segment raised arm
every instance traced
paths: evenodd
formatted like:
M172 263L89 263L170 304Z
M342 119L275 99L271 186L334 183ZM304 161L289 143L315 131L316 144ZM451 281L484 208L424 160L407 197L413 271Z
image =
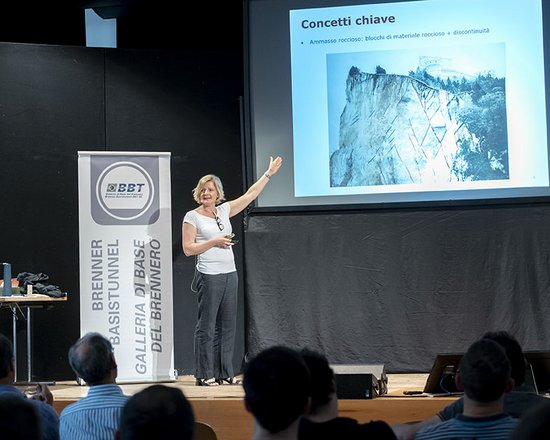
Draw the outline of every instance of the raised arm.
M236 199L228 202L230 207L230 211L229 216L232 217L243 211L246 207L256 199L273 175L277 173L282 164L282 158L278 155L276 158L270 157L270 162L267 170L243 195Z
M54 398L52 393L47 385L48 384L44 384L38 383L35 388L35 392L31 397L31 399L44 401L45 402L50 405L53 406Z
M196 243L195 241L197 232L195 227L188 223L183 223L182 230L182 243L184 254L187 256L191 256L200 254L214 247L227 248L233 244L231 240L222 235L216 237L207 241Z

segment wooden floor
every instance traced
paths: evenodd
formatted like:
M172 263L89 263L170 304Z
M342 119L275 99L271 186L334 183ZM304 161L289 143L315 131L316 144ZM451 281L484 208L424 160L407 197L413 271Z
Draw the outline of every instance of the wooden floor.
M405 390L422 390L427 378L427 374L388 374L388 395L369 400L339 400L340 415L354 418L362 422L373 420L383 420L391 424L424 419L433 415L442 408L453 401L456 397L437 397L426 395L411 397L402 395ZM164 385L180 388L191 402L197 420L210 424L216 432L219 440L236 440L251 438L253 427L252 417L245 410L243 400L244 393L241 386L228 385L211 387L196 387L192 376L184 376L173 382L164 383ZM59 413L66 406L87 395L87 387L72 382L58 382L50 388L54 396L55 408ZM141 383L137 384L120 384L125 394L131 395L151 385L151 383Z

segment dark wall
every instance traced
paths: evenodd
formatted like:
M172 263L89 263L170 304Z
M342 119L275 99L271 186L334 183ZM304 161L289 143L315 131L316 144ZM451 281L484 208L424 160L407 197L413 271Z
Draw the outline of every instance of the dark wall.
M0 44L0 159L2 222L0 237L0 259L11 263L14 277L18 272L47 273L51 282L70 292L69 303L55 306L52 310L34 312L34 371L39 379L57 379L71 377L65 360L68 346L79 334L78 277L78 260L77 149L102 147L104 142L103 93L97 93L103 89L103 56L100 50L15 44ZM25 364L25 323L21 318L18 323L19 366ZM11 323L9 310L3 309L0 314L0 330L11 337ZM26 378L26 371L19 368L20 376Z
M170 151L172 155L173 249L174 267L175 367L182 373L190 373L192 366L192 342L197 303L188 288L193 272L193 260L183 257L181 250L181 219L186 210L196 207L190 193L199 177L213 171L224 180L229 198L239 195L242 189L238 98L242 91L240 55L230 53L190 53L171 51L110 50L59 46L44 46L0 43L0 172L3 184L0 198L3 214L0 236L0 259L11 262L13 272L47 273L51 281L69 293L68 301L49 310L36 310L33 318L34 380L60 380L74 377L65 359L68 348L80 334L79 305L77 154L78 150ZM25 377L25 322L18 320L19 375ZM6 308L0 311L0 331L11 337L11 314ZM239 366L243 351L243 318L240 312L238 347L234 362Z
M196 298L189 288L194 270L194 259L183 256L181 242L181 223L185 212L198 206L190 195L201 175L216 173L224 182L227 198L235 198L241 194L242 188L239 106L238 98L241 92L240 58L230 53L180 54L168 51L107 50L106 55L106 145L108 150L129 151L171 151L173 255L175 366L181 373L192 374L193 335L197 311ZM234 367L240 367L244 346L243 288L241 282L239 298L238 333ZM240 247L235 247L235 253L242 280L242 253ZM240 216L231 222L239 235L241 220Z

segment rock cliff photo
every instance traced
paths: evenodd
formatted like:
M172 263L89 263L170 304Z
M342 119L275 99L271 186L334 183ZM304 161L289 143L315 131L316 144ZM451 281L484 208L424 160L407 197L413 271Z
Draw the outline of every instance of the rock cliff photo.
M366 73L351 65L345 86L346 102L340 117L338 146L330 151L330 183L332 187L416 184L435 184L483 180L509 179L504 81L489 74L480 74L472 78L460 77L438 77L429 73L429 69L418 68L407 75L386 73L383 67L377 66L374 73Z

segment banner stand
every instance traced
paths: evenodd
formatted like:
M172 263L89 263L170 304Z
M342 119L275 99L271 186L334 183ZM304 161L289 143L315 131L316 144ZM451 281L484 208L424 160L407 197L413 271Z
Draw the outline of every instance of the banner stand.
M174 368L172 257L170 171L170 153L122 152L102 152L78 151L79 201L80 297L81 336L90 331L101 333L110 340L114 348L118 367L118 382L168 381L177 379Z

